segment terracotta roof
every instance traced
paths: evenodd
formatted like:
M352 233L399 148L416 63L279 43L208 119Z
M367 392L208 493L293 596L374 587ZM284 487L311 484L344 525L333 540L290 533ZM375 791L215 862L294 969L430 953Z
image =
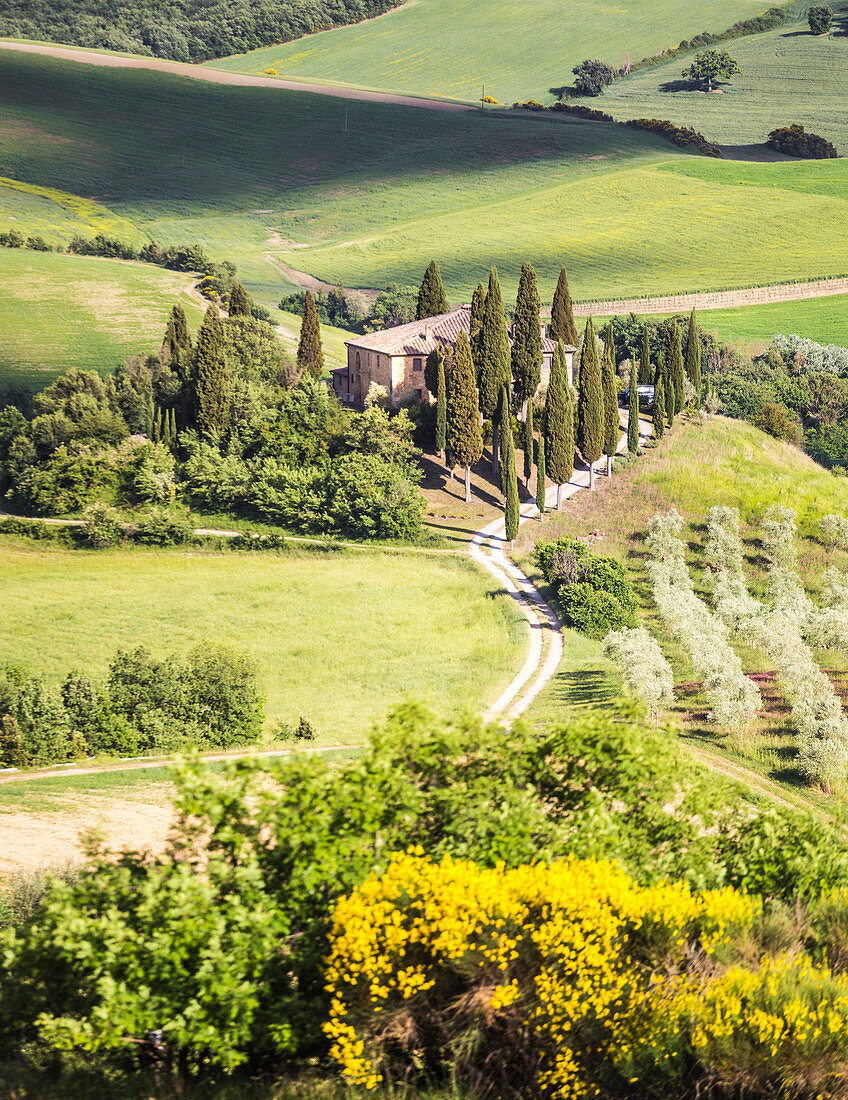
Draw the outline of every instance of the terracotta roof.
M454 345L461 330L470 333L470 306L464 305L448 313L366 335L347 341L347 345L393 356L426 356L440 344ZM543 336L543 351L552 355L557 343ZM566 346L567 351L576 351L572 346Z

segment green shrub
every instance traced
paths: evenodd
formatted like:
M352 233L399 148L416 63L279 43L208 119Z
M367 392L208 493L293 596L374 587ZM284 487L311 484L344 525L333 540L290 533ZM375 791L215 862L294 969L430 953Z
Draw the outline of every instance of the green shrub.
M591 638L602 639L611 631L616 631L633 624L633 613L625 610L617 599L610 593L602 589L597 589L584 582L561 586L559 590L559 599L561 606L570 625Z
M667 120L647 119L630 119L624 124L629 128L657 134L673 144L685 149L694 149L704 155L720 159L723 155L719 146L710 142L700 133L690 128L678 126Z
M797 416L787 408L784 404L775 402L766 402L762 407L754 419L755 425L763 431L778 439L800 442L803 436Z
M839 156L835 147L821 136L806 132L802 124L793 124L787 127L777 128L769 133L767 145L783 154L804 159L833 159Z
M100 549L116 546L121 540L123 536L123 526L116 513L110 508L99 501L86 506L84 513L84 520L81 532L81 540L84 545L94 549Z
M824 34L831 30L833 19L833 12L829 5L813 5L808 12L808 22L811 32L816 35Z
M186 544L194 541L194 525L189 518L173 514L162 507L152 510L139 520L132 532L133 539L142 544L166 547Z
M635 625L636 598L624 567L614 559L591 554L585 544L575 539L563 538L550 543L540 542L534 549L534 560L544 574L547 581L556 588L559 602L565 619L568 624L592 637L603 638L609 631Z

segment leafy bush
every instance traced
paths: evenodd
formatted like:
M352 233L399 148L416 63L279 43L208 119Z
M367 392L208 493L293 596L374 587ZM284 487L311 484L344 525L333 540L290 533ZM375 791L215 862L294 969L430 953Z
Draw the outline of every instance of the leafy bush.
M813 133L806 132L802 124L793 124L787 127L777 128L769 133L767 145L783 154L805 159L832 159L838 157L837 149L824 138Z
M133 537L138 543L166 547L186 544L194 541L194 525L189 518L175 514L160 508L151 510L139 520L132 531Z
M572 72L576 76L575 88L578 93L591 96L597 96L601 94L604 87L612 84L618 74L612 66L605 62L596 59L583 61L573 68Z
M116 546L123 536L123 525L114 511L98 501L87 506L84 512L84 521L82 531L82 536L84 544L94 549L101 549Z
M773 437L779 439L799 442L803 437L797 416L781 403L773 402L765 402L754 419L756 426Z
M563 538L550 543L539 542L534 549L534 559L548 582L556 587L559 602L566 620L569 624L591 637L602 638L611 630L618 630L635 624L636 600L624 567L614 559L601 557L590 553L584 544L575 539Z
M602 111L584 106L585 105L569 103L559 101L551 105L550 110L557 112L564 112L589 120L603 122L614 122L613 117Z
M720 159L723 155L720 147L710 142L700 133L690 128L678 126L667 120L645 119L630 119L624 124L629 128L657 134L673 144L683 148L692 148L705 155Z
M811 32L816 35L820 35L828 32L831 28L833 20L833 12L829 5L824 4L812 5L808 12L808 22Z

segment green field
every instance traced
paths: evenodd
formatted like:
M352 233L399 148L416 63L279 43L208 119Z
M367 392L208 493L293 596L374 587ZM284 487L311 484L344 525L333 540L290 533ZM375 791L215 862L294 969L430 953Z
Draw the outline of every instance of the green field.
M2 248L0 258L0 387L41 388L70 367L109 372L130 355L154 353L160 346L171 307L178 300L187 311L192 328L201 322L202 310L187 293L192 277L139 263Z
M842 27L848 14L848 3L831 4L838 14L833 35L822 37L810 35L805 17L771 32L723 44L741 66L742 74L723 87L724 94L707 94L692 90L670 91L663 88L679 80L687 60L680 58L666 65L639 72L608 87L598 105L618 118L654 117L693 127L718 144L742 146L764 142L772 128L798 123L834 142L841 153L848 152L848 40Z
M683 153L648 135L554 116L450 114L376 103L347 103L324 96L202 84L157 73L96 69L40 57L0 57L1 155L13 177L91 197L164 243L194 240L238 264L249 291L272 306L289 284L268 255L335 283L383 288L389 281L417 284L429 259L439 258L451 300L465 300L493 262L502 269L506 297L514 293L521 261L531 259L540 273L542 296L550 300L559 266L566 261L575 298L759 284L842 272L848 264L838 227L847 221L848 171L845 162L773 164L715 163ZM345 110L351 133L344 135Z
M118 647L145 645L158 654L179 653L204 640L222 641L257 660L269 718L295 721L304 713L316 725L323 743L357 740L397 702L408 697L424 700L443 713L465 707L482 708L496 698L522 660L528 640L510 600L499 595L497 583L460 556L358 552L291 556L122 551L93 553L50 550L4 542L0 546L3 611L0 665L14 661L55 681L75 667L101 676Z
M712 0L699 6L698 14L668 0L623 0L614 5L581 0L564 5L560 0L488 0L409 0L400 8L377 19L211 63L216 67L250 73L263 73L269 66L290 79L336 83L478 102L483 91L503 103L534 98L550 101L550 87L572 83L571 67L588 57L601 57L617 66L628 51L635 60L673 46L700 31L721 31L738 20L758 14L768 6L760 0Z

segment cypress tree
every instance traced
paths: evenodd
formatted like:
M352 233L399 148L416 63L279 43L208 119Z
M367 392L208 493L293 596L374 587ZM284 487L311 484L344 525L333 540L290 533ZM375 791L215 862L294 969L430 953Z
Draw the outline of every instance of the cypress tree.
M416 318L420 320L446 313L448 312L448 305L442 283L440 271L437 263L433 259L427 268L418 294Z
M193 371L196 387L197 425L200 431L207 434L221 432L229 426L231 409L230 381L224 345L222 326L215 307L210 305L199 332L194 353Z
M573 347L577 347L578 333L573 314L573 305L568 286L566 268L562 267L553 299L551 317L550 332L551 338L562 342Z
M519 532L520 514L514 442L512 433L510 399L508 387L504 385L501 400L501 423L503 458L501 474L504 499L505 523L505 537L511 544Z
M639 384L644 385L650 385L653 378L650 359L649 327L646 322L643 329L642 349L639 370Z
M675 415L684 409L684 372L680 331L676 321L672 319L667 330L666 349L667 382L673 391L674 399L674 411Z
M638 453L639 429L639 406L637 373L635 361L631 361L629 388L628 429L628 451L634 455Z
M169 414L169 443L172 448L176 447L177 441L176 413L174 407L171 407Z
M473 294L470 311L470 333L469 338L476 374L479 379L480 335L482 324L482 315L486 297L486 290L480 282Z
M171 310L160 355L163 362L171 367L181 381L186 381L190 370L192 346L185 313L181 305L175 304Z
M604 451L607 456L607 476L611 478L613 458L617 450L621 432L616 380L615 379L612 325L610 323L606 328L602 373L604 420Z
M577 447L589 468L591 490L595 489L594 464L603 455L605 436L605 425L603 387L593 322L590 316L585 328L580 371L580 388L578 406L578 420Z
M492 448L492 472L494 479L498 479L498 427L496 419L502 388L510 383L510 354L506 323L497 271L493 266L490 275L489 284L482 315L481 328L479 335L479 408L484 417L492 420L493 431Z
M535 271L530 263L524 263L522 267L513 322L513 341L511 353L511 366L515 392L523 408L531 401L539 386L543 356L540 315L540 302Z
M562 485L568 482L572 476L574 463L574 415L568 380L566 356L563 344L559 340L553 356L543 421L547 460L551 479L557 486L557 510L561 509L561 497Z
M524 439L523 443L524 461L524 474L525 484L529 487L529 480L532 475L533 462L534 458L534 417L532 400L527 406L524 424Z
M653 409L653 434L655 439L658 440L662 438L665 428L665 399L662 375L660 375L655 382L654 400Z
M303 301L301 328L297 353L297 360L298 366L302 373L307 373L315 379L321 378L324 368L324 359L322 346L319 315L311 292L307 290Z
M699 405L702 392L701 357L701 348L696 319L695 311L693 307L690 317L686 353L686 373L696 392L696 399Z
M447 392L446 420L447 424L447 443L453 463L465 468L466 503L471 501L470 468L481 458L483 447L482 433L480 428L478 398L469 343L463 330L459 332L451 372L451 382Z
M536 491L536 503L539 514L540 522L543 522L546 505L546 467L545 444L544 435L540 433L538 444Z
M445 458L447 435L447 403L446 380L444 366L444 358L440 356L438 365L437 386L436 431L436 447L440 457Z
M162 434L162 416L160 407L156 406L153 420L152 433L152 441L155 443L160 441Z
M438 393L438 378L439 364L444 362L444 354L440 344L430 352L425 363L425 372L424 370L425 384L428 391L433 397L437 397Z
M667 427L673 427L675 414L675 391L668 361L664 358L662 377Z
M249 300L246 292L241 282L235 281L232 286L230 293L228 307L228 313L230 317L241 316L251 316L251 312Z

